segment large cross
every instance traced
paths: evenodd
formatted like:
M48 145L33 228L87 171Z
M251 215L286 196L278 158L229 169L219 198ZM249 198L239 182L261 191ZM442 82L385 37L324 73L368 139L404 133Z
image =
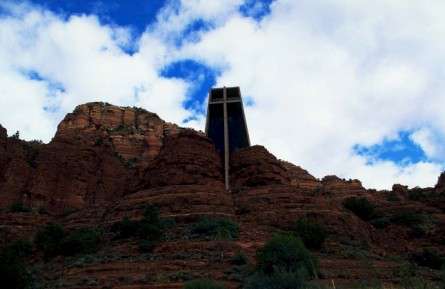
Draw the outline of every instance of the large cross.
M206 127L206 134L214 143L217 150L224 159L224 169L225 185L226 191L230 189L229 175L230 159L230 154L238 149L250 146L250 141L244 111L242 99L239 87L225 87L212 89L209 94Z

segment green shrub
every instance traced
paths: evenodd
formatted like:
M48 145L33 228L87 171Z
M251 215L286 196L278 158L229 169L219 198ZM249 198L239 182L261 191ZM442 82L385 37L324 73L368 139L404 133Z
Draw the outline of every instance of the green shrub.
M158 208L149 204L144 210L143 217L141 220L134 221L129 219L128 217L124 217L123 220L112 225L111 230L112 232L116 233L115 239L139 238L140 240L138 245L140 252L145 253L152 252L155 247L162 238L163 236L163 227L174 223L172 222L163 222L160 218Z
M58 255L71 256L78 254L87 254L96 252L99 246L102 236L102 232L96 229L82 228L75 230L68 234L66 233L61 225L50 223L37 232L34 242L37 248L43 251L45 259L48 259Z
M371 225L372 225L376 228L381 229L385 228L389 225L391 224L391 219L387 217L382 217L380 218L374 219L370 221Z
M277 272L271 275L266 275L261 273L257 273L248 278L246 283L244 287L246 289L294 289L305 288L306 286L305 278L300 274L293 272Z
M420 266L427 267L432 269L439 270L444 266L445 266L445 259L438 254L438 252L432 249L425 249L420 252L414 254L411 256L411 260L415 263Z
M192 227L192 233L202 236L209 236L215 239L220 239L220 240L224 239L229 240L237 239L239 235L239 228L238 224L229 219L221 219L203 218Z
M122 221L114 223L111 228L111 231L117 234L116 237L118 239L124 239L136 236L137 235L139 222L130 220L128 217L123 217Z
M273 236L257 253L257 271L261 272L267 275L271 275L278 272L289 272L298 273L299 275L314 276L316 275L317 268L317 264L316 260L306 248L300 239L291 234L279 234Z
M248 264L248 259L246 255L242 252L237 252L231 259L231 263L238 266Z
M300 218L296 223L294 227L294 231L298 237L302 240L307 248L314 249L320 249L324 242L327 236L327 232L322 225L314 221L310 220L306 218Z
M416 238L424 237L426 235L432 232L435 226L433 220L430 216L421 213L411 212L401 212L391 217L391 221L396 224L408 227L410 230L410 236Z
M426 219L425 215L413 212L401 212L391 217L392 222L396 224L408 226L411 226L426 222Z
M352 197L348 198L343 201L343 205L344 207L352 212L360 218L365 221L368 221L374 217L375 217L375 206L371 203L370 203L368 199L364 197Z
M23 240L19 240L14 242L5 248L0 252L0 283L2 288L21 289L29 288L31 281L31 276L25 266L24 261L24 257L29 256L32 251L32 244L28 241Z
M29 207L23 206L25 205L21 202L14 202L10 207L10 212L31 212L31 209Z
M151 253L154 249L156 246L158 242L157 241L147 240L141 240L138 245L139 251L142 253Z
M150 205L145 208L143 218L140 222L139 237L141 238L145 238L152 241L157 241L161 239L162 235L162 229L161 220L159 214L159 209L154 206Z
M436 286L431 282L425 279L419 275L417 269L415 265L410 263L404 263L399 268L395 269L394 274L400 281L401 288L406 289L436 289L441 288Z
M221 283L208 279L197 279L199 280L194 280L186 282L184 285L184 289L225 289L226 287Z
M393 192L389 192L387 196L386 195L386 200L390 202L400 202L401 200L399 196L398 197L397 193Z
M102 233L96 229L82 228L72 232L67 236L63 239L60 245L60 254L67 256L72 256L78 254L89 254L94 253L98 250L102 237Z
M29 288L29 286L31 283L31 275L27 270L23 261L17 258L12 258L5 256L0 256L0 283L2 288L21 289Z
M31 255L33 247L31 242L28 240L19 240L12 242L7 248L8 252L20 258L23 258L28 256Z
M62 241L65 236L64 228L60 225L52 223L49 223L44 227L37 232L34 242L37 248L43 251L46 260L47 259L53 257L59 254Z
M408 191L408 197L410 200L417 201L421 201L426 199L427 197L427 192L423 189L419 187L416 187Z
M131 220L127 217L126 217L120 222L113 224L110 231L117 233L116 238L119 239L124 239L133 237L145 239L152 241L159 241L162 237L162 225L161 220L159 216L159 211L157 207L149 205L145 208L142 220L135 221Z

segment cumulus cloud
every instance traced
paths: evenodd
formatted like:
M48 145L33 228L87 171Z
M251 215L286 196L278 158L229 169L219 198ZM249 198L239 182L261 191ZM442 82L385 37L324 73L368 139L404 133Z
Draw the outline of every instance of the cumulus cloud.
M191 114L181 106L189 84L179 79L169 79L160 77L158 72L165 64L167 48L160 40L147 33L138 40L138 51L131 55L124 52L129 40L129 32L123 28L101 25L96 16L72 16L65 19L37 7L29 6L11 6L10 13L0 19L0 71L1 75L0 122L12 132L19 130L25 139L40 138L48 142L53 135L57 124L66 113L71 111L78 104L90 101L104 101L119 105L138 105L158 113L166 119L180 123Z
M389 188L395 181L411 185L433 185L444 165L433 161L402 165L389 161L377 160L369 161L366 156L357 155L352 149L356 144L371 145L382 142L386 138L394 137L401 131L420 129L426 124L436 123L442 119L444 110L443 84L439 82L442 73L437 63L445 63L437 42L444 42L440 36L445 24L437 9L444 4L435 0L433 5L423 5L419 2L377 1L372 2L360 1L275 1L272 5L271 13L259 22L235 12L223 25L204 34L200 41L189 44L182 48L183 57L195 58L223 71L217 85L240 85L244 94L253 97L256 106L247 108L247 116L253 141L267 146L277 155L301 165L320 177L327 174L336 174L350 178L361 178L367 187ZM436 134L445 134L445 128L442 123Z
M442 162L445 160L445 152L444 139L440 132L435 132L432 128L424 127L412 133L410 137L412 140L420 146L427 156L428 158Z
M101 24L93 14L63 18L34 6L11 6L9 15L0 17L0 122L12 131L20 130L26 138L50 139L60 118L79 103L95 100L106 101L120 105L139 105L158 113L165 119L180 123L194 114L182 106L194 84L185 78L167 78L159 75L163 68L176 61L191 59L220 72L217 79L217 86L241 86L242 93L253 102L245 109L252 141L264 145L279 157L302 166L318 177L333 173L348 178L360 178L367 187L388 188L398 182L410 185L433 185L443 167L445 124L444 70L445 22L441 14L445 7L444 1L432 0L427 5L422 1L402 1L386 0L368 1L346 0L275 0L267 10L263 3L257 5L250 0L247 7L242 0L212 1L169 1L140 37L133 39L128 29ZM415 163L397 163L390 160L373 159L369 156L357 154L354 146L371 146L395 137L402 131L412 132L411 139L423 149L429 160ZM196 115L186 124L202 128L204 115ZM126 53L127 46L136 48L133 54ZM259 9L270 13L257 18Z

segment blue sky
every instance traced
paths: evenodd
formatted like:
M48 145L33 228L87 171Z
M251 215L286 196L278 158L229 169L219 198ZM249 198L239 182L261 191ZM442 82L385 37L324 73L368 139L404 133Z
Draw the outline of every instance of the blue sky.
M121 105L141 106L157 113L166 120L199 129L204 127L207 94L210 88L216 86L240 86L245 99L248 124L253 142L264 145L274 154L305 168L318 177L333 173L346 178L360 178L367 187L390 188L393 183L425 186L434 184L445 163L445 88L443 83L445 60L441 48L444 44L445 21L438 11L445 10L444 1L434 0L428 5L419 0L407 4L388 0L366 1L330 0L223 0L219 1L99 0L50 0L18 1L8 0L0 3L0 122L11 134L18 130L25 139L42 139L49 142L59 121L78 104L98 100Z

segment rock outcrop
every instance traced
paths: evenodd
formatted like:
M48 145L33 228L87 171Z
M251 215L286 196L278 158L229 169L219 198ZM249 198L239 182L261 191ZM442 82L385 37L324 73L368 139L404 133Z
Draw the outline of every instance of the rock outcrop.
M40 281L50 288L57 285L66 288L182 288L183 281L195 278L208 277L224 281L229 288L237 288L242 280L230 260L238 252L244 252L250 261L254 263L256 250L274 233L292 229L297 220L304 217L322 224L328 232L328 237L321 250L314 252L320 259L321 283L334 281L339 286L357 283L363 280L378 279L388 283L397 283L401 279L392 273L403 265L397 259L410 260L411 255L425 248L432 248L445 255L445 174L441 175L435 188L409 188L396 184L391 191L366 190L358 180L345 180L332 175L319 180L302 168L277 158L261 146L254 146L240 150L232 155L230 172L231 190L226 192L224 185L222 162L211 141L202 133L164 122L157 115L138 108L119 107L104 103L90 103L79 106L60 123L56 135L50 143L26 142L14 137L7 137L6 130L0 127L0 246L19 238L32 239L39 227L49 222L58 222L68 229L99 226L106 233L99 251L93 256L70 259L56 258L46 263L37 252L30 261L40 274ZM126 217L132 220L140 219L147 204L158 206L162 219L174 221L175 225L167 229L165 239L149 254L140 254L137 240L118 241L112 238L109 227ZM194 223L204 217L231 219L240 225L240 237L235 240L225 240L196 238L190 233ZM350 197L366 198L376 208L373 217L365 221L342 204ZM433 281L438 276L436 271L424 270L422 274ZM18 210L10 207L15 204L20 205ZM419 226L412 222L413 218L419 222Z

